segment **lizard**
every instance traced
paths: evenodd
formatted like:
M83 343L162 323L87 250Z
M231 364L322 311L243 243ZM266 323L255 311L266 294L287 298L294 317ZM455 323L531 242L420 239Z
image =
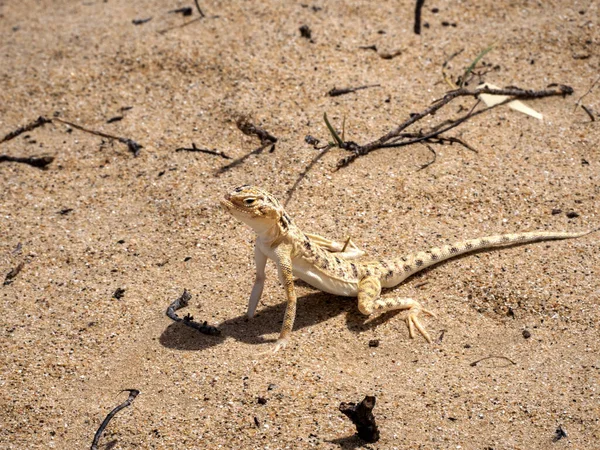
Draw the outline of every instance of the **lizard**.
M500 247L530 243L538 241L578 238L598 230L578 232L563 232L539 231L497 235L465 240L394 258L359 260L364 254L349 238L344 244L313 234L304 233L272 194L256 186L243 185L236 188L221 199L221 206L234 217L252 228L256 235L254 258L256 266L256 276L249 300L247 314L250 319L254 316L263 291L265 279L265 267L268 259L273 260L277 267L279 280L285 291L287 302L282 328L273 350L277 351L287 345L292 331L296 313L297 299L294 284L294 276L322 291L341 296L357 297L359 311L365 315L396 310L408 310L405 319L410 337L415 338L415 329L431 344L432 339L419 318L420 313L435 317L434 313L426 309L418 302L410 298L395 298L381 297L381 289L395 287L417 272L446 260L468 253Z

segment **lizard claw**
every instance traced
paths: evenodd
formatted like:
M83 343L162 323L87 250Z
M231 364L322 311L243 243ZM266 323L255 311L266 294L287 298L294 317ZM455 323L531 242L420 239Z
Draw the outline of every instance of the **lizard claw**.
M415 338L415 329L429 342L427 343L432 343L432 339L418 318L418 313L422 312L432 317L436 317L435 314L428 310L422 309L423 310L412 311L406 316L406 320L409 330L409 334L411 338Z
M283 349L287 346L288 342L288 338L280 339L282 338L278 339L274 345L267 350L260 353L260 355L272 355L276 353L281 349Z

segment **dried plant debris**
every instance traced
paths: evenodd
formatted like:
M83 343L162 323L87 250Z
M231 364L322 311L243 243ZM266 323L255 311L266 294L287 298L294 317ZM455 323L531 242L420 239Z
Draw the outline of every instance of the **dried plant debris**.
M359 157L379 149L401 147L418 143L441 144L458 143L473 151L472 147L455 137L446 137L445 133L467 121L494 108L518 99L531 99L558 96L564 97L573 93L573 89L569 86L552 84L547 87L550 89L538 90L524 89L513 87L497 89L486 86L481 86L475 89L459 88L447 93L424 110L418 113L413 113L403 122L391 131L375 140L362 145L352 141L347 141L339 137L324 114L324 119L334 141L330 143L330 147L339 147L351 154L339 160L337 165L336 170L347 166ZM473 97L477 100L471 108L468 113L455 119L443 121L428 128L423 128L415 132L406 132L407 128L425 118L434 115L445 106L460 97ZM492 106L477 109L481 102L479 98L483 94L505 96L505 100Z
M180 8L168 11L168 13L175 14L182 14L182 16L190 16L193 14L193 10L192 7L183 7L181 8Z
M204 334L211 335L220 335L220 330L214 326L208 325L206 321L202 324L194 321L192 316L188 314L184 318L180 318L175 312L180 309L188 306L191 295L185 288L183 293L180 297L170 304L166 312L168 317L176 322L180 322L187 326L192 328Z
M41 168L45 168L55 160L54 156L48 155L44 155L24 157L19 157L2 154L0 154L0 162L14 162L26 164L34 167Z
M24 267L24 263L22 262L21 262L14 268L10 270L7 274L3 283L4 286L9 285L13 282L16 277Z
M366 396L359 404L342 402L339 407L339 410L349 418L356 426L358 436L367 442L373 443L378 441L380 437L380 434L372 411L376 402L375 396Z
M327 95L331 96L332 97L344 95L350 93L356 92L357 91L374 87L380 87L380 85L378 84L375 84L371 85L365 85L357 87L351 88L344 88L340 89L334 88L329 91L328 91Z
M176 149L176 152L184 151L191 152L199 152L221 157L225 159L232 159L232 158L223 152L215 149L213 150L201 148L198 148L195 143L192 142L192 147L181 147Z
M144 147L131 139L112 135L102 132L93 130L56 117L50 119L40 116L35 121L31 122L24 126L20 127L6 135L0 142L1 143L8 141L18 136L23 133L44 125L45 123L59 122L87 133L113 140L116 140L126 145L131 153L135 156L138 156L139 152ZM25 162L38 167L42 167L49 164L53 161L53 157L44 156L44 157L32 159L30 157L28 162L21 160L16 162ZM15 157L8 157L5 155L1 155L7 158L13 158L11 159L3 159L6 161L15 160Z
M253 124L247 116L243 115L236 120L237 128L245 135L258 137L260 141L260 146L243 156L222 167L217 171L216 175L219 175L241 164L251 156L259 154L266 148L270 147L269 152L272 153L275 149L275 143L279 140L267 131Z
M131 405L134 399L139 395L140 391L136 389L126 389L120 392L129 392L129 396L127 400L113 409L106 417L95 434L93 441L91 445L91 450L98 450L98 443L102 434L109 423L116 414L123 409Z

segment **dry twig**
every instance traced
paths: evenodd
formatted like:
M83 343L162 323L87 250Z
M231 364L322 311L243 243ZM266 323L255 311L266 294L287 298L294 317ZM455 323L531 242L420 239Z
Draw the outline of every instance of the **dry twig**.
M404 146L422 142L442 144L448 142L464 143L457 138L449 138L441 135L446 132L471 119L496 107L510 102L516 99L532 99L553 96L565 96L573 93L573 89L569 86L559 85L550 85L551 89L537 90L514 88L493 89L488 87L482 87L475 89L460 88L449 92L421 112L409 115L410 117L388 133L373 141L363 145L358 144L352 141L343 141L326 121L335 141L335 145L351 153L338 162L336 170L347 166L356 159L378 149ZM423 130L418 133L405 133L407 128L424 118L433 115L447 104L460 97L472 97L476 98L482 93L487 94L509 96L505 101L496 105L477 110L478 101L467 114L457 119L446 121L443 126L436 125L427 130ZM467 148L474 150L469 146L464 144Z
M91 450L97 450L99 440L104 430L107 426L110 421L119 411L131 405L133 401L137 396L141 392L136 389L126 389L120 392L129 391L129 396L127 400L113 409L106 417L97 431L95 435L91 446Z
M189 314L181 318L174 312L189 305L187 304L191 298L191 294L185 288L183 293L180 297L170 304L166 312L168 317L176 322L180 322L187 326L207 335L220 335L220 330L213 326L208 325L206 321L203 324L193 321L193 317Z

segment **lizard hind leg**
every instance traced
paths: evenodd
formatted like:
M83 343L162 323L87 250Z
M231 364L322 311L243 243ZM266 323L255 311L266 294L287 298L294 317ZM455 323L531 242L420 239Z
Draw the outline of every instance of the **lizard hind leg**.
M429 334L421 323L418 316L422 313L435 317L434 313L422 307L420 303L410 298L383 298L380 296L381 292L381 283L377 277L366 277L359 282L358 289L358 306L361 313L366 315L370 315L377 312L381 313L393 310L408 310L405 320L409 330L410 337L414 339L415 333L415 328L430 344L432 341Z

